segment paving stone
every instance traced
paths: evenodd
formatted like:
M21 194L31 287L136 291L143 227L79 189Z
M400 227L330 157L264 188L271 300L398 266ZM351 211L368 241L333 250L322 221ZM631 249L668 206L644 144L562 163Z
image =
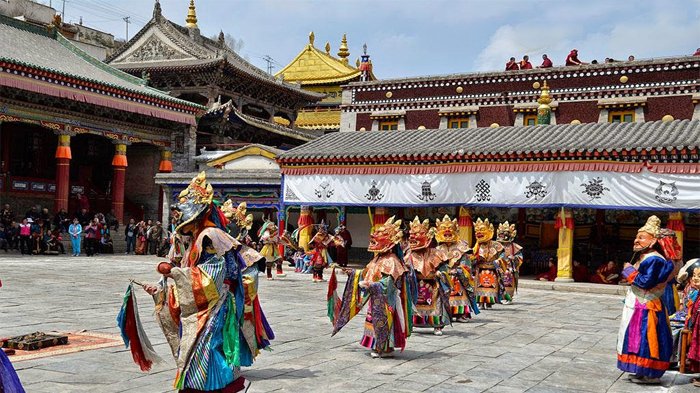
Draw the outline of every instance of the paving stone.
M326 285L314 285L308 276L289 272L285 280L261 281L259 289L262 306L276 335L272 351L263 352L252 367L243 369L242 374L252 381L250 392L363 392L367 391L494 392L619 392L696 391L689 383L689 377L671 371L665 375L662 386L639 386L631 383L616 369L615 346L623 295L606 295L533 289L527 285L520 287L514 304L486 310L469 322L446 327L443 336L433 336L430 331L418 332L408 339L408 347L391 359L374 359L358 344L363 328L364 317L360 314L333 338L326 312ZM0 337L55 329L67 332L86 330L118 335L115 319L130 277L144 282L158 279L153 267L160 259L148 256L50 257L21 257L10 254L0 256L3 284L0 294ZM147 335L165 362L142 374L132 360L130 351L120 346L25 361L14 363L28 392L154 393L171 392L175 367L170 351L152 316L152 299L141 290L136 290L141 316ZM345 277L338 276L342 287Z

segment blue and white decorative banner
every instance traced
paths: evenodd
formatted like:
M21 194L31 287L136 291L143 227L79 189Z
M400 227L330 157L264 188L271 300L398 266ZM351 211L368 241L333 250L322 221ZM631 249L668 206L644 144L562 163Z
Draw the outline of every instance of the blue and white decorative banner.
M283 200L285 205L308 205L419 206L457 205L505 207L554 207L631 208L678 211L700 210L700 174L661 174L649 172L633 173L584 171L556 172L483 172L469 173L404 175L398 174L376 175L338 175L324 174L302 175L283 175Z

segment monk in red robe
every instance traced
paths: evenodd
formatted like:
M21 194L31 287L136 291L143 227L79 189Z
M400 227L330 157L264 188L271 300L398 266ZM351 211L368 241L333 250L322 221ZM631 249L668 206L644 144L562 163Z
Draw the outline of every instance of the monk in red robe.
M529 56L525 55L521 61L520 62L519 67L521 70L528 69L532 69L533 67L531 63L529 61Z
M566 66L574 66L586 64L578 59L578 53L577 49L573 49L569 54L566 59Z
M619 269L614 261L609 261L609 262L600 266L592 276L591 274L590 282L594 283L605 284L617 284L619 280Z
M543 61L542 64L537 68L549 68L553 67L553 65L552 61L548 58L547 54L543 54L542 57Z
M698 48L693 55L694 56L700 56L700 48Z
M573 263L572 275L575 282L589 282L589 273L587 267L583 264L578 261L574 260Z
M536 279L542 281L554 281L557 276L557 266L554 260L554 258L550 258L548 262L549 267L547 271L536 276Z
M511 57L509 61L509 62L506 63L505 71L513 71L518 70L520 69L517 62L516 62L514 57Z

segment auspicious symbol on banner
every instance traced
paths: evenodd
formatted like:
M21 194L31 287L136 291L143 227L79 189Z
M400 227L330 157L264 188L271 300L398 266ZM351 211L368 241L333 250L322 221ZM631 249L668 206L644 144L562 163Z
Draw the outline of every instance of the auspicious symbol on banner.
M666 183L660 180L660 184L655 190L655 199L663 203L672 203L677 200L677 196L679 192L677 187L674 182Z
M547 193L546 186L547 185L538 181L534 181L526 186L527 191L525 193L525 198L530 198L534 197L535 202L540 198L544 198Z
M334 190L330 187L330 184L326 181L325 181L320 184L318 188L315 189L315 193L318 198L323 199L328 199L334 194Z
M584 189L583 193L589 196L592 200L599 199L603 196L605 191L610 191L610 189L604 186L602 178L595 178L591 180L586 184L580 184Z
M477 201L481 202L484 201L490 201L491 199L490 189L490 185L483 179L477 183L476 188L476 192L475 194Z
M432 192L431 187L431 183L427 181L422 182L421 191L421 195L416 196L421 200L426 202L434 200L436 196L436 194Z
M384 194L380 193L380 189L378 188L377 187L377 182L373 180L372 180L371 184L371 188L369 189L367 194L364 196L370 201L380 201L384 196Z
M298 196L297 196L291 188L287 186L285 191L284 198L287 201L292 201L299 200Z

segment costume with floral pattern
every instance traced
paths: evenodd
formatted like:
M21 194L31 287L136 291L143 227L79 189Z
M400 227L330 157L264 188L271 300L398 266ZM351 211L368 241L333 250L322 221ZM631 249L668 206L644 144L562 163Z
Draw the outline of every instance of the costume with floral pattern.
M416 305L416 312L413 316L414 327L427 327L440 329L449 323L451 317L449 299L451 288L450 278L447 273L446 255L432 246L435 232L435 228L430 228L429 220L420 221L417 215L409 227L409 251L404 258L406 265L413 266L418 284L418 295Z
M479 309L475 301L475 297L474 292L475 284L472 272L471 262L469 255L472 251L467 242L459 238L457 219L452 220L449 216L445 215L442 220L436 219L436 239L438 243L437 249L444 258L450 278L451 286L449 301L452 320L456 321L465 322L470 319L472 314L479 314Z
M349 275L344 291L338 315L334 320L334 334L344 327L362 308L368 302L367 314L364 325L365 329L360 344L372 350L372 357L382 357L391 356L395 348L403 349L412 330L412 319L414 300L417 295L415 284L415 277L393 251L402 238L401 220L394 221L393 216L383 224L376 227L371 235L368 250L375 255L365 268L360 270L344 269Z
M489 222L488 218L484 220L478 218L474 226L476 241L472 256L477 278L476 295L477 302L488 307L493 304L499 303L503 300L510 301L510 296L505 292L505 288L503 280L506 263L504 247L499 242L493 241L494 231L493 225Z
M226 233L227 218L213 202L213 191L202 171L179 196L175 216L178 222L176 230L184 250L158 285L158 289L153 296L156 304L156 319L164 334L176 361L177 371L174 388L184 391L238 391L244 389L244 380L240 375L240 366L250 366L261 349L268 348L274 335L261 308L257 290L257 263L263 257ZM250 256L247 260L243 258L243 254Z
M505 289L505 293L510 296L512 301L518 286L519 275L519 271L523 261L523 255L522 251L523 247L514 242L517 232L514 225L507 222L498 225L497 236L497 241L503 246L505 254L505 262L506 266L503 273L503 282Z

